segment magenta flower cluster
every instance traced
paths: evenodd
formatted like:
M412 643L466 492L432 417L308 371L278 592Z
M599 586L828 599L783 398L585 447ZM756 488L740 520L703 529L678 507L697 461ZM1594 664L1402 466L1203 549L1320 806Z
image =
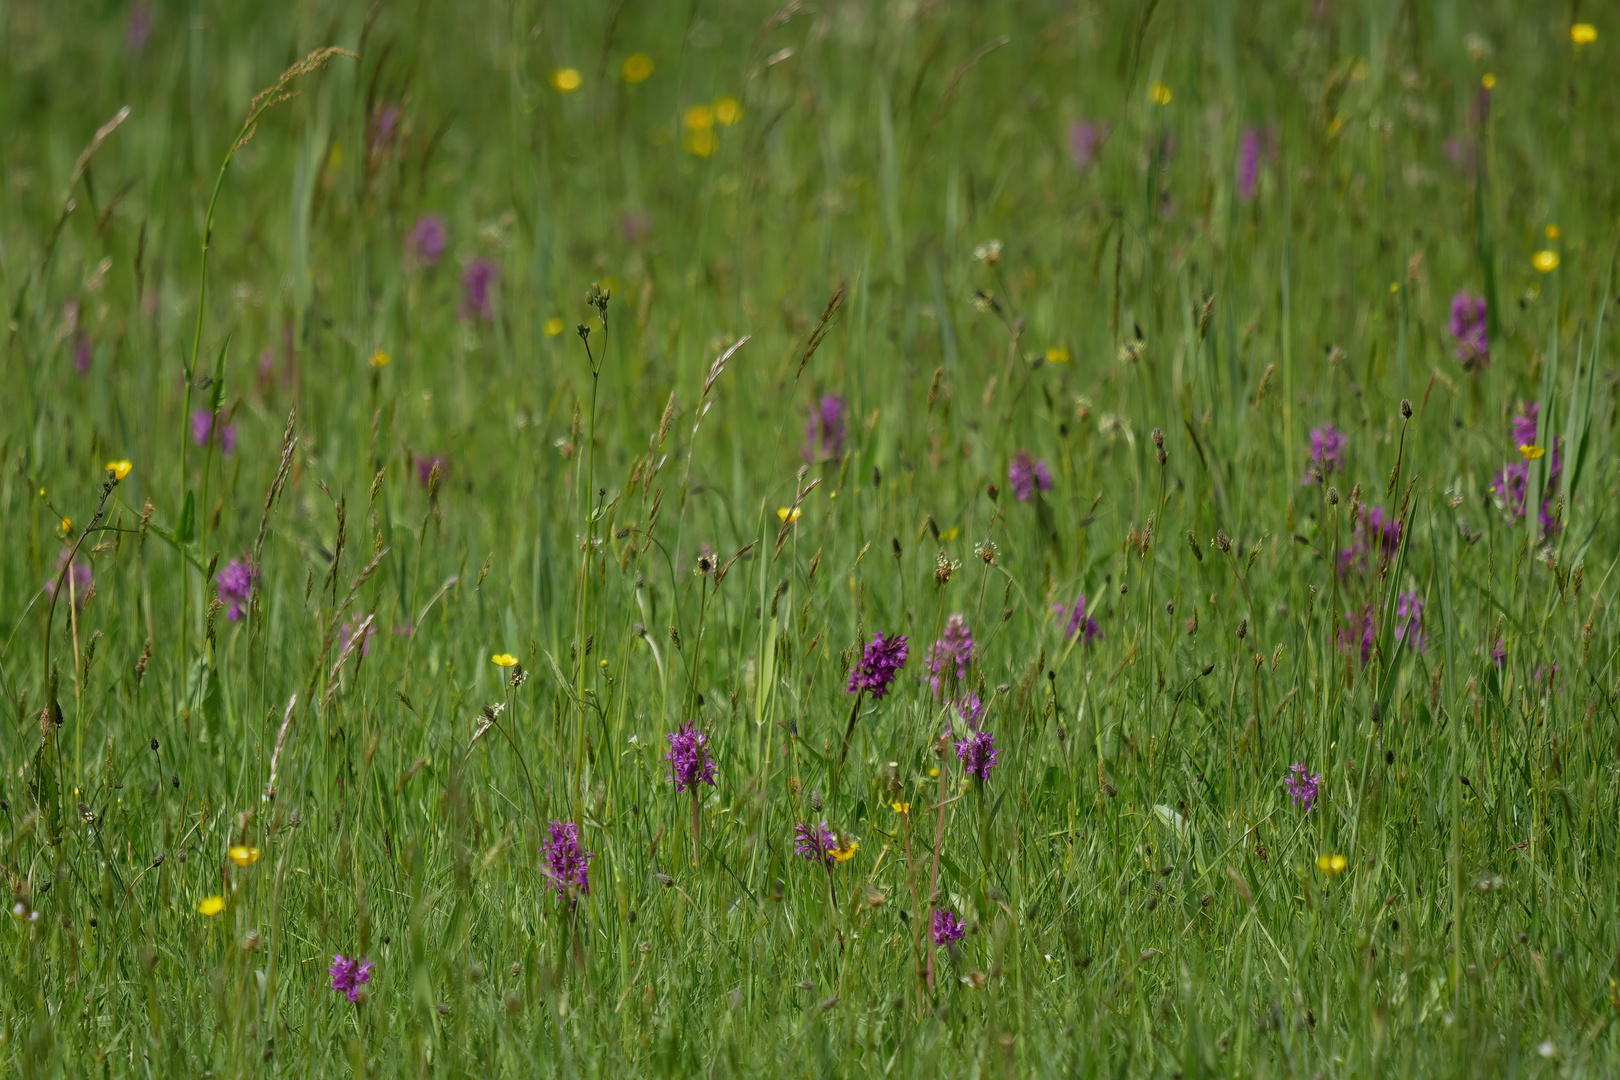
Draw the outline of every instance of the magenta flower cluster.
M1302 486L1318 483L1327 475L1342 468L1347 436L1330 424L1312 428L1310 432L1310 457L1306 472L1301 482Z
M1487 302L1483 296L1475 297L1464 291L1459 291L1452 299L1450 313L1449 330L1455 340L1454 357L1470 370L1488 365L1490 360L1487 324Z
M1049 468L1044 460L1034 460L1024 449L1018 449L1008 469L1008 479L1015 496L1021 501L1027 500L1038 490L1044 492L1052 489L1053 483Z
M932 921L932 929L934 944L939 948L959 940L963 937L965 930L964 924L951 910L942 908L935 910Z
M1339 567L1342 575L1354 570L1366 571L1370 559L1392 558L1399 549L1401 528L1397 515L1375 506L1366 510L1356 524L1350 544L1339 554Z
M695 788L703 782L715 787L716 766L707 749L708 735L696 727L695 722L687 721L677 731L666 735L672 747L666 757L670 764L670 777L678 794Z
M579 837L579 827L575 823L551 821L549 825L549 835L541 846L540 853L545 860L543 872L560 897L574 903L574 893L589 896L589 862L596 853L583 850Z
M995 746L995 739L992 733L970 726L967 736L954 744L958 759L962 761L965 772L982 783L988 781L991 770L996 766L999 753Z
M811 406L806 431L806 438L802 453L806 462L827 461L837 461L842 458L846 436L846 422L847 400L841 396L826 394Z
M329 970L332 990L344 993L351 1003L358 1003L361 992L360 987L370 981L373 962L368 959L358 959L346 958L339 952L335 955Z
M880 699L888 692L900 669L907 660L909 646L905 634L886 639L884 633L874 633L873 640L864 647L861 658L849 674L847 689L849 693L870 692L874 699Z
M194 410L191 419L192 438L195 445L202 446L207 445L214 434L214 413L208 409ZM237 431L235 423L226 423L219 430L218 437L223 456L228 457L233 456L237 438Z
M1395 630L1395 639L1405 641L1407 646L1421 653L1427 652L1429 640L1423 629L1423 614L1425 602L1421 595L1413 591L1400 593L1397 599Z
M1522 520L1526 515L1531 462L1516 455L1492 478L1491 489L1498 507L1513 521ZM1549 493L1556 488L1562 474L1562 440L1556 437L1547 456L1547 470L1543 499L1538 513L1543 535L1553 535L1560 527L1553 513L1554 501ZM1522 406L1520 414L1512 418L1510 427L1513 447L1537 444L1539 412L1539 402L1527 402Z
M794 852L808 861L831 865L831 854L837 847L837 837L824 819L819 825L812 823L801 823L795 826L795 841Z
M240 619L248 609L258 573L250 564L242 560L232 559L216 576L219 601L225 605L227 619L233 621Z
M1081 592L1072 606L1059 603L1053 605L1053 611L1066 619L1064 634L1065 640L1073 638L1077 632L1082 635L1080 645L1085 647L1104 636L1096 621L1087 611L1087 596Z
M462 275L463 298L458 310L459 318L468 321L478 320L486 322L494 322L494 295L500 280L499 266L487 259L475 258L467 266Z
M420 267L432 267L438 262L445 249L447 241L447 230L445 220L437 215L428 214L418 218L407 237L405 248L408 260Z
M1289 774L1285 779L1285 787L1291 799L1307 813L1311 810L1317 798L1322 774L1311 775L1305 764L1295 763L1290 767Z

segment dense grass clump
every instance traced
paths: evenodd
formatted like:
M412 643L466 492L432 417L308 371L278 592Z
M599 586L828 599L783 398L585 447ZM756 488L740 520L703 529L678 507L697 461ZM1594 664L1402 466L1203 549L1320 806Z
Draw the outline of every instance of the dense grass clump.
M11 917L0 931L0 1063L16 1076L1349 1076L1615 1074L1620 777L1616 372L1611 356L1620 93L1604 14L1499 3L814 4L38 4L0 6L0 273L7 305L1 424L0 852Z

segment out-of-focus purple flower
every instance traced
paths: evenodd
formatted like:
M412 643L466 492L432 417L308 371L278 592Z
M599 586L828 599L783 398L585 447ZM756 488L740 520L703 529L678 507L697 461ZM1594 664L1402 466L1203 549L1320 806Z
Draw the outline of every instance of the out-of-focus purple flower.
M81 330L75 333L73 348L73 365L76 372L81 376L89 375L93 358L93 349L90 337Z
M145 0L141 0L131 8L125 29L125 40L128 51L135 54L143 52L151 33L152 25L151 7Z
M1409 591L1400 594L1397 599L1395 634L1396 640L1406 640L1407 645L1421 653L1426 652L1429 640L1423 629L1423 614L1425 602L1422 596L1416 592ZM1410 639L1405 638L1409 630L1411 634Z
M69 594L77 606L82 608L86 600L93 591L93 570L91 564L83 559L75 558L67 576L61 578L64 586L70 590ZM46 593L54 597L58 578L69 557L70 551L65 549L60 553L57 563L57 571L46 583Z
M1471 173L1474 169L1475 144L1472 140L1465 140L1459 137L1454 136L1445 140L1443 144L1443 150L1450 163L1464 173Z
M975 644L971 630L960 613L953 613L948 619L940 637L931 648L929 655L930 685L936 697L940 694L942 681L951 677L950 667L955 666L954 677L957 682L965 680L975 654Z
M416 465L420 483L425 488L430 486L434 470L438 470L441 485L447 476L449 465L448 459L441 455L435 454L416 458Z
M649 235L651 224L648 214L637 212L626 213L622 221L621 226L623 235L626 242L638 246Z
M983 703L977 694L965 694L954 702L956 708L963 721L971 727L975 725L982 719L985 710Z
M219 600L226 605L227 619L233 621L240 619L248 609L258 574L251 565L241 560L233 559L216 576Z
M842 458L846 432L845 416L848 402L841 396L828 394L821 396L818 402L812 404L807 425L803 456L806 461L836 461Z
M942 908L935 910L932 921L932 929L934 944L938 947L943 947L962 938L965 931L965 926L952 910Z
M1530 462L1516 456L1502 467L1492 479L1491 488L1495 502L1511 521L1522 520L1527 511ZM1554 498L1552 493L1558 485L1562 470L1562 439L1554 437L1547 457L1547 472L1538 516L1544 536L1551 536L1561 528L1561 524L1554 515ZM1527 402L1510 422L1513 447L1537 444L1537 432L1539 416L1539 402Z
M202 446L207 444L214 429L214 413L208 409L199 409L192 412L191 425L193 440L196 445ZM228 457L233 456L237 438L237 432L235 423L227 423L221 426L219 438L223 456Z
M906 662L909 648L906 635L899 635L886 639L882 632L874 634L872 641L865 646L861 658L849 674L847 689L850 693L869 691L874 700L882 698L889 690L899 670Z
M331 981L330 989L344 993L351 1003L358 1003L361 993L361 986L369 982L374 964L368 959L347 959L339 952L334 958L329 970Z
M1319 784L1322 778L1321 774L1310 775L1305 764L1297 763L1290 767L1289 774L1285 779L1285 786L1289 795L1295 804L1301 806L1306 813L1311 810L1318 795Z
M351 640L359 631L361 624L365 622L366 616L357 613L347 621L340 631L340 651L347 649ZM366 626L364 638L360 643L360 652L362 656L368 656L371 640L378 631L374 620Z
M589 861L595 853L582 850L580 842L578 824L551 820L549 824L549 835L541 846L540 853L546 861L543 871L560 898L567 899L571 907L575 901L575 894L589 896Z
M1353 569L1365 571L1371 558L1392 558L1399 549L1401 530L1400 522L1394 514L1376 506L1368 509L1357 523L1349 546L1340 553L1340 573L1347 573Z
M1492 647L1490 654L1492 664L1499 669L1505 666L1507 656L1507 652L1505 639L1498 639Z
M1494 476L1491 482L1491 489L1497 506L1512 521L1518 521L1524 517L1528 493L1529 462L1521 460L1508 462Z
M1245 129L1241 137L1238 167L1238 188L1240 199L1245 202L1253 201L1256 193L1259 173L1260 139L1258 130L1251 127Z
M832 861L832 853L838 846L836 834L829 828L827 821L823 820L819 826L812 823L800 823L795 826L795 841L794 852L808 861L830 866Z
M970 728L967 737L955 743L958 758L964 762L964 771L977 779L982 783L987 781L990 773L997 763L999 752L996 748L993 734L982 729Z
M374 155L380 155L392 149L397 134L401 110L397 103L385 103L379 105L374 112L371 121L371 150Z
M1014 493L1021 502L1028 499L1038 490L1044 492L1052 489L1053 485L1052 477L1045 461L1032 459L1026 450L1019 449L1015 454L1008 470L1008 479Z
M1310 460L1301 486L1306 486L1320 482L1321 478L1341 468L1347 437L1331 424L1312 428L1310 432Z
M1455 340L1454 356L1468 371L1486 367L1490 363L1486 299L1482 296L1476 297L1465 291L1460 291L1452 298L1450 314L1449 329Z
M1514 445L1536 445L1539 420L1539 402L1526 402L1521 407L1520 413L1511 419L1510 426Z
M1095 162L1098 154L1110 131L1109 125L1101 122L1079 121L1070 126L1069 133L1069 149L1071 160L1077 170L1083 172L1089 169Z
M704 783L715 786L716 767L707 750L708 735L696 727L694 722L688 721L676 732L667 735L671 748L665 759L670 762L670 777L678 794Z
M1340 647L1348 650L1353 649L1359 644L1361 663L1364 667L1369 662L1376 635L1376 624L1372 607L1370 603L1357 612L1351 612L1344 615L1347 626L1338 633L1338 642Z
M1053 604L1053 611L1068 618L1063 634L1066 640L1078 633L1082 634L1081 643L1082 647L1089 646L1095 639L1100 639L1103 635L1096 621L1087 613L1087 599L1085 593L1080 593L1072 607L1061 603Z
M443 254L447 241L447 230L445 220L439 215L427 214L419 217L407 237L406 246L407 257L416 265L424 267L433 267Z
M458 310L458 316L464 320L480 320L491 323L494 319L494 294L498 286L500 277L499 267L492 261L482 258L474 258L467 266L462 277L464 296Z

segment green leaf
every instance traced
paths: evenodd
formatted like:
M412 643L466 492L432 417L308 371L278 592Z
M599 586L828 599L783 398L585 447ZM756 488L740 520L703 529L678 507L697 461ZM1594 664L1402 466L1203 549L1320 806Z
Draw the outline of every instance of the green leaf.
M188 544L195 538L196 514L194 493L188 489L185 493L180 517L174 533L175 540L181 544Z

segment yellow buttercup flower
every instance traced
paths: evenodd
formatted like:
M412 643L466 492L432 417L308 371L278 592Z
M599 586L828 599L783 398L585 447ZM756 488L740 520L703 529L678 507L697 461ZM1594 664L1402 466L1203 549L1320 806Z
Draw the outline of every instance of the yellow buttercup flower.
M1597 32L1595 26L1589 23L1576 23L1571 26L1570 33L1571 41L1577 45L1584 45L1594 43L1597 37Z
M1150 88L1150 98L1156 105L1167 105L1172 99L1172 90L1163 83L1154 83Z
M196 907L198 913L207 917L213 917L223 910L225 903L223 897L219 895L211 895L200 901Z
M132 463L127 460L118 460L116 461L110 461L105 465L105 470L113 474L114 478L121 481L127 477L132 469Z
M1481 84L1484 89L1491 90L1496 86L1497 80L1493 73L1485 73L1481 79Z
M1324 853L1317 859L1316 864L1319 870L1325 873L1336 875L1342 872L1347 866L1347 859L1344 855L1335 853L1331 854Z
M780 522L789 523L796 522L802 516L802 509L795 507L782 507L776 512Z
M683 124L688 130L695 131L707 130L713 128L715 117L714 110L706 105L699 104L688 107L683 114Z
M504 668L514 667L518 662L518 659L510 653L497 653L492 655L491 659L493 663Z
M385 350L378 349L371 356L369 362L372 367L377 368L381 368L387 366L390 361L390 356Z
M893 801L890 805L891 810L902 815L909 813L911 804L907 801Z
M653 73L654 65L652 58L646 52L638 52L633 54L624 61L621 67L621 76L626 83L637 84L647 79Z
M1545 448L1528 443L1526 444L1521 444L1518 449L1522 457L1527 461L1536 460L1542 457L1546 452Z
M1561 229L1555 224L1548 224L1545 228L1545 236L1550 241L1555 241L1561 236Z
M258 847L252 847L237 845L229 848L227 855L233 863L240 867L250 866L260 858L261 852Z
M837 848L833 848L830 853L838 862L846 862L853 858L859 847L859 842L851 836L840 836Z
M1550 272L1559 266L1560 258L1556 251L1548 249L1536 252L1532 257L1532 265L1539 272L1544 274Z
M717 148L718 142L711 128L705 128L700 130L690 131L683 139L683 147L690 153L701 158L706 158L712 155Z
M564 320L560 317L554 316L547 320L543 327L546 337L554 337L560 335L565 330L566 326Z
M562 67L553 71L550 77L550 81L553 88L562 93L570 93L579 88L583 82L581 73L577 69Z
M64 516L61 520L58 531L60 536L65 537L71 533L73 528L73 522L71 518Z
M940 535L940 539L947 542L955 540L960 534L960 526L953 526L950 528L942 531Z
M1069 352L1066 348L1059 346L1054 346L1046 350L1045 355L1045 359L1048 363L1059 364L1069 363L1071 357Z
M713 117L715 122L723 126L732 126L741 119L743 111L741 104L733 97L728 95L717 98L713 105Z

